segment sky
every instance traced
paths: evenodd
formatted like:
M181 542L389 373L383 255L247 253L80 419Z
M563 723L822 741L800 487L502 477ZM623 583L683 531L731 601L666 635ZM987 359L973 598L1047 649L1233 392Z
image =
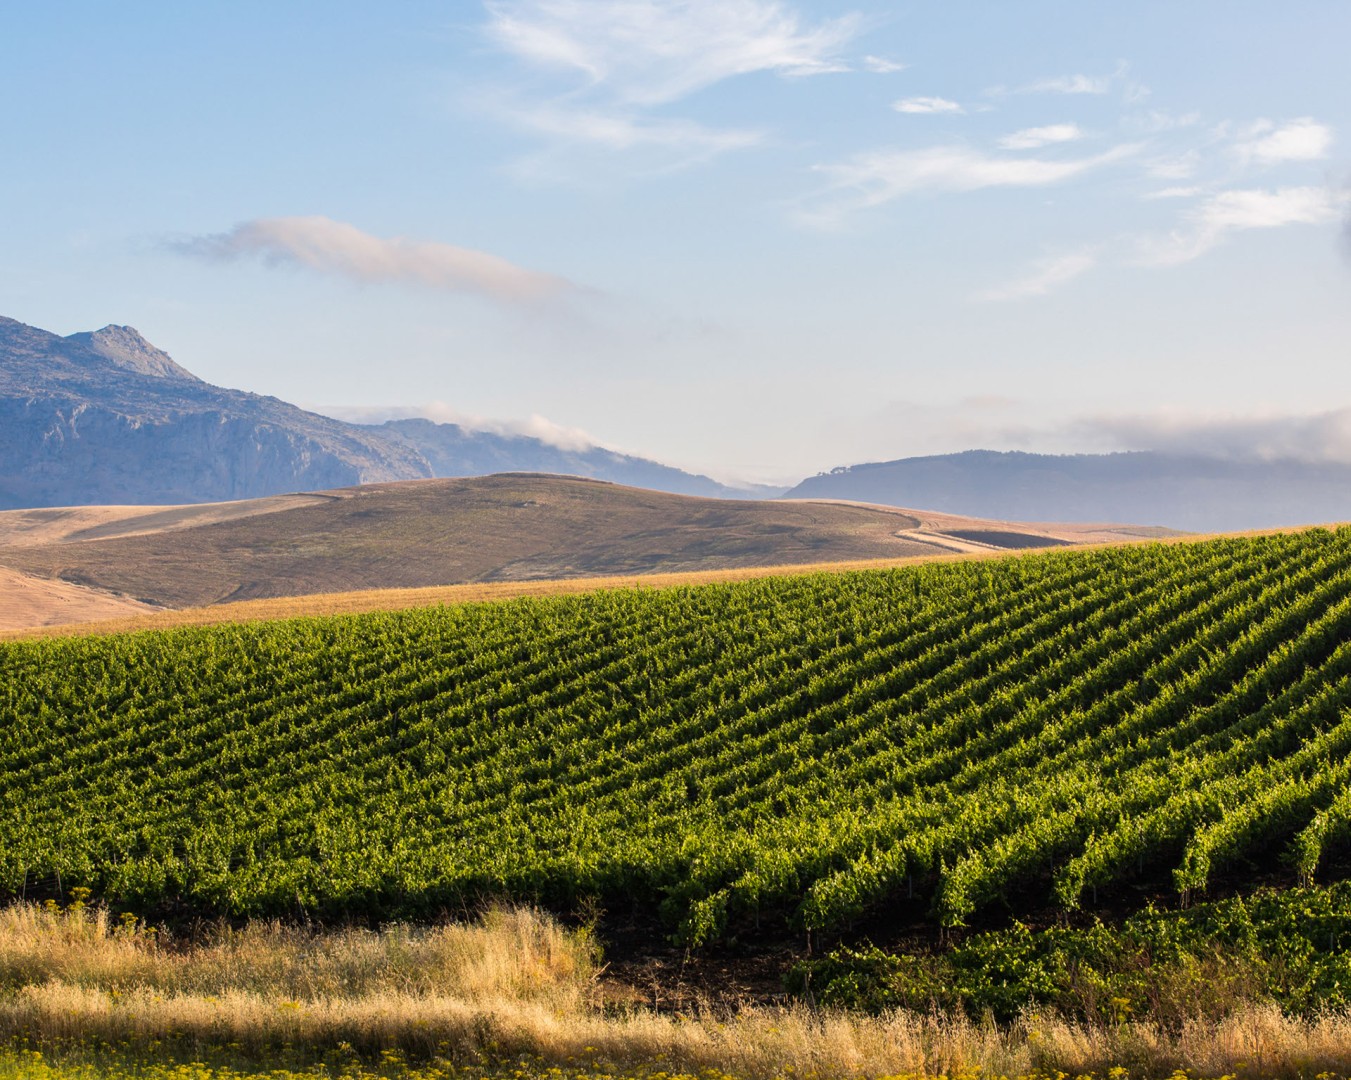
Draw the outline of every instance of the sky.
M786 483L840 465L980 447L1055 452L1151 449L1351 462L1351 3L1322 2L813 2L789 0L535 0L189 4L52 2L8 5L0 49L0 313L59 333L130 324L200 377L355 420L413 415L626 450L723 479Z

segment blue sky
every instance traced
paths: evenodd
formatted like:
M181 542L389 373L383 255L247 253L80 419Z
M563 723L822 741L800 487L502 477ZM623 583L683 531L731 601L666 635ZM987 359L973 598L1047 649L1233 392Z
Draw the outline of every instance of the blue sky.
M202 377L349 416L423 415L613 446L727 478L790 480L840 464L975 447L1065 451L1154 447L1351 461L1351 80L1344 65L1351 11L1347 3L818 3L760 0L503 0L499 2L10 5L0 43L0 313L62 333L130 323Z

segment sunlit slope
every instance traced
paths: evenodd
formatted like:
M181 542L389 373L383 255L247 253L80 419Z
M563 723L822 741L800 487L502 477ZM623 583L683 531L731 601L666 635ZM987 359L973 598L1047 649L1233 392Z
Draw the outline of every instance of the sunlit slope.
M485 477L378 484L283 499L256 500L237 506L173 508L109 522L46 543L5 546L6 526L40 521L43 511L11 512L0 524L0 565L33 575L89 585L171 609L261 598L372 589L413 588L470 582L534 580L704 570L854 559L903 558L947 550L897 534L917 528L919 521L902 512L848 505L694 498L571 477L510 474Z
M0 645L0 887L14 893L85 884L106 898L199 911L419 914L501 893L569 906L586 898L660 908L693 941L748 919L831 928L910 893L948 924L1000 902L1088 906L1141 879L1195 892L1226 868L1287 853L1291 873L1311 874L1344 838L1351 806L1351 529L1083 551L659 590L626 590L404 612Z

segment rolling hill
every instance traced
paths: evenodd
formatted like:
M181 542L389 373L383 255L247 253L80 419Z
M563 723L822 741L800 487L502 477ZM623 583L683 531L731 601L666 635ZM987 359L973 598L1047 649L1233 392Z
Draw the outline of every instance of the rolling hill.
M842 503L703 499L568 477L507 474L478 478L402 482L218 504L153 507L43 508L0 513L0 566L34 584L57 582L68 590L88 589L102 616L110 600L122 600L126 615L156 607L182 608L272 597L291 597L361 590L411 589L475 582L515 582L679 573L866 560L897 560L1147 537L1158 531L1021 525ZM10 615L9 628L79 618L68 597L39 622L29 613Z

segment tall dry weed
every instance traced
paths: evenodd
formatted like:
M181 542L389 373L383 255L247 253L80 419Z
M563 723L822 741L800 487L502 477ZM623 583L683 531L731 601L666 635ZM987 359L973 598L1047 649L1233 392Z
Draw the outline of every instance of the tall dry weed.
M588 995L596 972L594 947L586 933L569 932L553 920L527 908L491 909L477 923L418 928L396 925L377 931L350 928L323 932L261 921L238 930L222 924L208 930L203 940L179 947L173 941L130 920L115 924L103 909L78 906L65 910L22 903L0 910L0 986L15 988L53 982L89 989L216 995L239 992L284 1000L375 997L384 994L457 997L470 1001L489 999L531 1000L542 998L572 1006Z
M1270 1005L1244 1006L1223 1019L1196 1017L1169 1027L1129 1021L1114 1025L1077 1024L1031 1014L1006 1027L932 1014L897 1012L880 1018L797 1006L681 1016L597 1006L595 953L591 940L530 909L494 910L472 925L317 932L271 924L216 929L200 942L178 944L130 923L118 925L98 910L57 911L23 904L0 912L0 1036L42 1044L154 1044L168 1038L191 1047L227 1047L261 1055L283 1044L322 1053L345 1045L366 1052L396 1049L415 1055L531 1055L556 1063L587 1059L689 1072L712 1069L743 1077L1013 1076L1097 1073L1124 1066L1131 1077L1167 1076L1181 1067L1196 1075L1289 1078L1351 1073L1351 1019L1340 1015L1294 1020Z

